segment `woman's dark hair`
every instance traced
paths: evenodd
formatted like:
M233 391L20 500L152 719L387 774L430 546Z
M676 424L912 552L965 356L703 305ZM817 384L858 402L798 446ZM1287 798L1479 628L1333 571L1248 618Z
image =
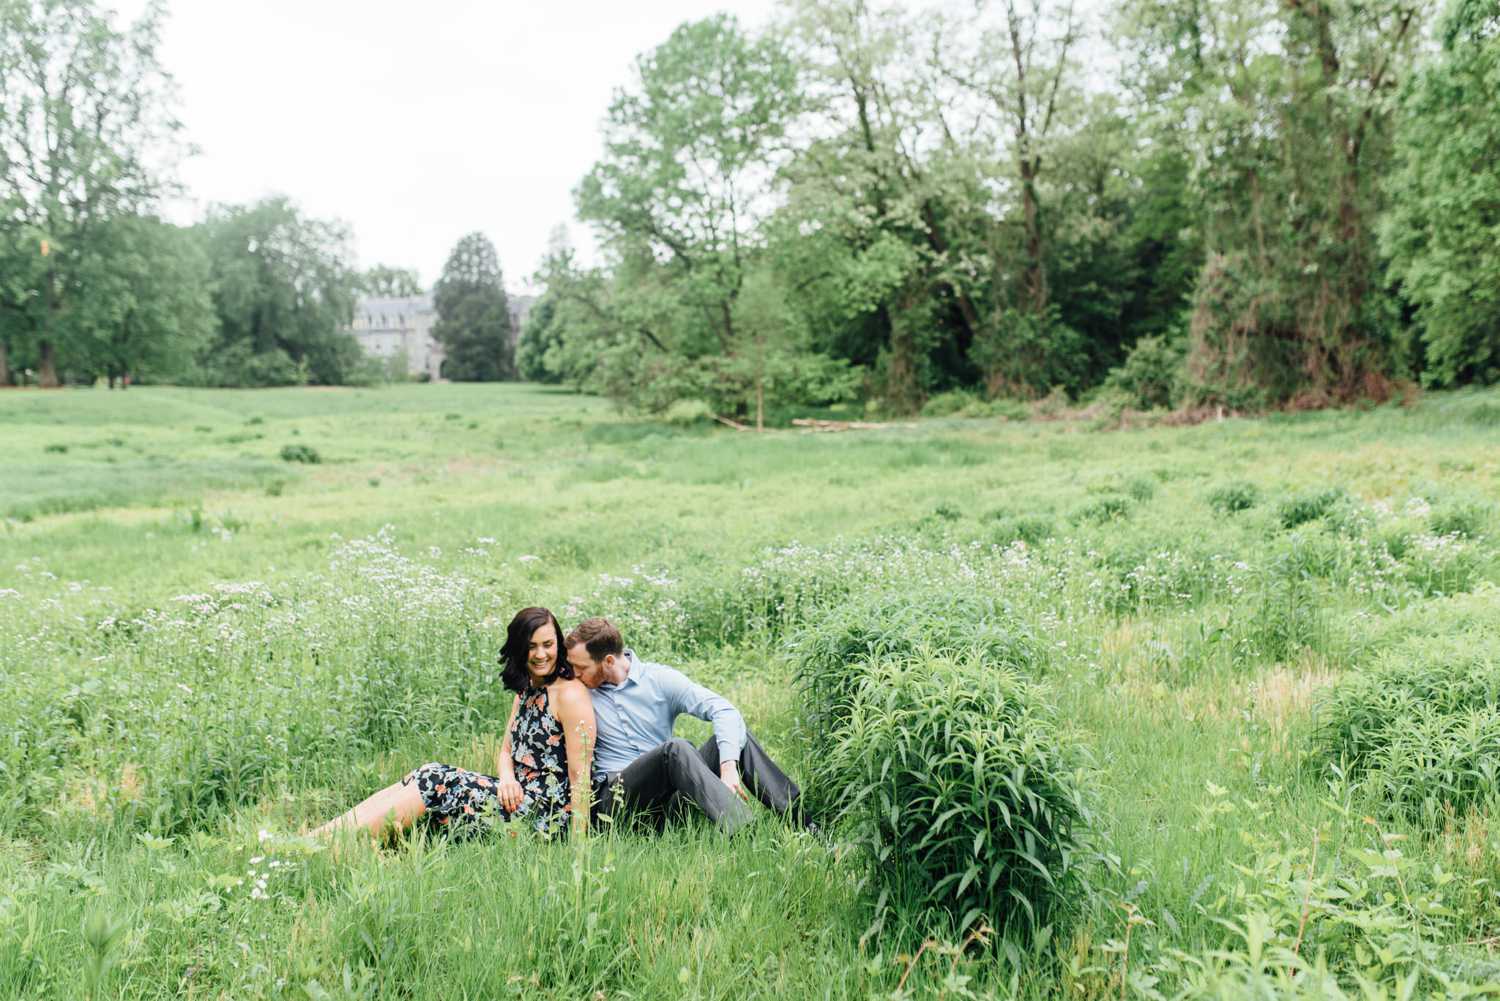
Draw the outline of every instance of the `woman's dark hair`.
M574 673L568 663L562 643L564 634L555 616L547 608L529 607L518 611L508 626L506 641L498 658L503 667L502 682L506 688L517 693L523 692L533 683L528 668L530 642L536 630L549 624L554 628L556 639L556 661L552 671L541 683L545 686L557 678L574 679Z

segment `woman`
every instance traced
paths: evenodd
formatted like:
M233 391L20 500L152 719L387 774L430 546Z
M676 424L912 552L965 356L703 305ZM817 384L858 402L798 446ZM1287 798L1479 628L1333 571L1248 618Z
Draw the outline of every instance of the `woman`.
M595 719L588 691L575 677L561 648L562 630L550 610L534 607L521 610L511 621L501 655L503 684L516 693L497 762L497 776L490 776L435 762L426 764L311 833L320 837L346 828L364 828L378 841L388 829L405 830L422 818L433 829L464 836L482 832L494 821L522 820L543 833L561 831L569 822L578 833L586 832L589 819L590 774L595 732Z

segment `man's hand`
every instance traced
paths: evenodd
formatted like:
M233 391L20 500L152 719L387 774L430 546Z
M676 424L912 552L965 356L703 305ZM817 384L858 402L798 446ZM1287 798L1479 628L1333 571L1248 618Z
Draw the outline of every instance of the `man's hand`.
M741 799L748 802L750 796L741 783L737 761L726 761L721 763L720 770L720 777L727 787Z
M498 777L497 794L500 804L509 812L513 812L519 808L524 798L524 792L512 773Z

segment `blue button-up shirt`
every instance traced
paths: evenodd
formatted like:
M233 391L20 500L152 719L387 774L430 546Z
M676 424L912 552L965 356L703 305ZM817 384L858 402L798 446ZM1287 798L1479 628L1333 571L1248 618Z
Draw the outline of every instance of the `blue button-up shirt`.
M627 678L619 685L603 684L591 691L597 729L593 769L596 780L624 769L638 757L671 739L676 718L683 713L711 722L721 761L738 761L748 733L742 715L729 701L670 667L640 660L630 649L622 654L628 666Z

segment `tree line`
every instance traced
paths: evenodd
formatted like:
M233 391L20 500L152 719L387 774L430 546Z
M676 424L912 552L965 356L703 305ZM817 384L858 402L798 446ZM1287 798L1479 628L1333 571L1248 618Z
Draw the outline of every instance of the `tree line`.
M43 387L106 378L111 386L132 379L222 386L366 383L407 376L403 368L366 356L348 331L358 295L412 296L424 291L415 272L380 265L361 272L354 264L350 229L340 222L307 217L286 197L271 197L252 204L215 206L193 226L176 226L160 217L162 203L177 192L172 170L188 150L175 116L173 82L156 59L165 7L158 1L126 29L90 0L0 0L0 387L33 378ZM510 318L494 246L480 233L461 238L434 290L437 339L445 346L447 375L459 379L514 378Z
M518 360L523 377L574 384L653 411L691 400L719 413L759 419L770 409L867 397L888 412L911 412L940 400L1099 393L1131 406L1318 406L1386 396L1404 385L1448 386L1500 377L1500 1L1452 0L1443 8L1415 0L1130 0L1089 26L1070 0L989 0L917 10L856 0L788 0L769 29L750 32L726 15L686 24L640 59L607 110L603 155L574 190L578 216L596 232L603 255L587 265L559 238L538 275L547 289L523 331Z

